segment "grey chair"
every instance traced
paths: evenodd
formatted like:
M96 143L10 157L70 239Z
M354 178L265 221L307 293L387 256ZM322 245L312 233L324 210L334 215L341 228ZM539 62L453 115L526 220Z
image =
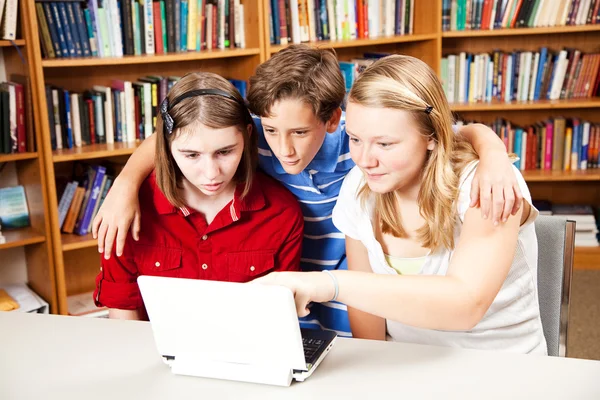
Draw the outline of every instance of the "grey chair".
M575 222L556 216L548 216L540 215L535 222L535 226L538 243L538 293L542 325L548 348L548 354L552 356L566 357L567 345L567 333L573 263L575 232Z

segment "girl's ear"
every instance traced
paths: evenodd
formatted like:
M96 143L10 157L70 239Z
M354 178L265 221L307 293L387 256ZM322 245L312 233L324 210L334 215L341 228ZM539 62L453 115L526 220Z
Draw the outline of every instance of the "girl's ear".
M427 145L427 150L433 151L436 147L436 143L434 139L429 137Z

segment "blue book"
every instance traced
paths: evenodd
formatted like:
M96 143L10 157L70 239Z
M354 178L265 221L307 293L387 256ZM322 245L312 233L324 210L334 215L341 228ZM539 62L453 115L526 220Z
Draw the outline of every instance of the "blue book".
M183 53L187 51L188 33L188 0L183 0L181 3L181 45L180 49Z
M78 183L75 181L68 183L62 195L58 206L59 214L59 226L62 228L65 219L75 193L76 188L78 187Z
M87 32L86 24L84 16L83 11L79 3L69 3L73 10L79 35L79 39L81 43L83 56L87 57L91 57L91 52L89 40Z
M57 31L57 27L55 23L50 3L42 3L42 5L47 22L53 46L57 58L63 57L63 53L60 46L60 42L59 35Z
M70 57L78 57L74 43L74 39L71 32L71 27L70 29L71 24L67 15L66 6L64 2L59 2L58 5L59 13L59 17L61 20L62 25L69 54Z
M108 56L108 55L104 53L103 47L104 45L100 31L99 27L100 23L98 16L98 0L88 0L88 8L85 10L88 21L86 21L88 25L88 34L90 38L95 38L96 42L96 55L101 57Z
M540 49L540 56L536 80L535 84L534 101L540 100L541 89L543 82L543 78L544 66L547 60L547 49L548 48L544 47Z
M520 169L522 157L521 153L523 131L520 127L515 130L514 139L514 147L513 151L519 158L519 160L515 162L514 166L518 169Z
M74 43L76 55L78 57L83 57L83 47L82 42L80 38L77 21L75 17L74 7L77 3L67 2L63 3L65 7L68 19L69 25Z
M76 233L79 235L86 235L93 216L93 212L101 194L101 188L104 177L106 173L106 168L102 166L94 166L93 168L96 172L89 196L83 216L79 224L76 229Z
M54 18L54 22L56 25L56 30L58 34L61 51L63 57L71 57L69 49L67 45L66 37L63 23L60 17L58 3L51 2L50 5L52 14Z
M67 148L71 149L73 146L72 120L71 116L70 95L69 90L64 90L64 95L65 111L67 127Z
M273 28L274 44L281 44L280 37L281 39L280 28L280 24L279 20L280 18L279 13L278 4L277 0L270 0L271 8L271 16L273 23Z

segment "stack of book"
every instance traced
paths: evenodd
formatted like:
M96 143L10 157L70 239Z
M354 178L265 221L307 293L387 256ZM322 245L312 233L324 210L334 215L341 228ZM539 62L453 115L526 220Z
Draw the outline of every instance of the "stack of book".
M86 166L82 164L75 164L76 171L72 180L66 184L58 204L59 220L59 225L63 233L74 233L78 235L86 235L91 232L91 226L94 218L106 196L113 182L117 172L122 169L122 165L110 164L108 168L100 165Z
M586 54L573 48L553 51L545 47L536 52L524 51L515 51L508 53L497 51L490 53L474 54L463 52L442 57L441 74L442 81L447 98L450 103L505 101L535 101L545 99L553 100L577 98L588 98L600 95L600 53Z
M59 2L43 0L36 0L36 12L40 29L41 45L45 58L90 57L119 57L125 55L160 54L203 50L208 49L245 48L244 6L237 0L87 0Z
M443 0L442 7L442 27L443 31L482 30L489 30L507 28L523 28L594 24L600 23L600 0Z
M270 40L271 44L282 44L327 40L340 40L372 38L399 35L412 34L414 29L414 6L415 0L268 0L269 14Z
M552 211L553 215L557 215L576 222L575 246L584 247L594 247L599 245L598 230L598 223L595 218L593 206L587 205L560 205L554 204L552 207Z
M522 127L500 118L488 125L496 132L503 141L508 152L516 154L520 159L514 164L521 170L560 170L564 171L577 170L585 170L591 168L598 168L600 164L600 125L581 120L577 118L569 119L557 117L528 126ZM460 120L456 124L462 125L468 122Z
M35 152L35 144L30 93L28 87L26 78L21 76L12 76L13 81L5 82L0 82L0 154L5 154L29 152Z

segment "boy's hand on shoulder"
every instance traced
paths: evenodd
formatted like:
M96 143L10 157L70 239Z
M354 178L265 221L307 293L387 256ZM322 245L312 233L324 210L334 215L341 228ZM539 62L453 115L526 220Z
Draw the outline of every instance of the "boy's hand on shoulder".
M495 224L506 221L511 214L515 216L522 205L523 198L511 161L505 151L494 151L486 154L486 157L481 157L478 167L475 172L471 188L471 207L479 206L484 219L491 218Z
M137 191L132 191L131 186L126 181L122 181L117 178L114 182L108 193L93 222L92 229L92 234L94 239L98 239L98 251L104 254L105 259L109 259L116 239L116 255L121 257L125 245L125 241L130 227L132 228L132 236L136 241L139 240L140 222L140 212L138 195Z

